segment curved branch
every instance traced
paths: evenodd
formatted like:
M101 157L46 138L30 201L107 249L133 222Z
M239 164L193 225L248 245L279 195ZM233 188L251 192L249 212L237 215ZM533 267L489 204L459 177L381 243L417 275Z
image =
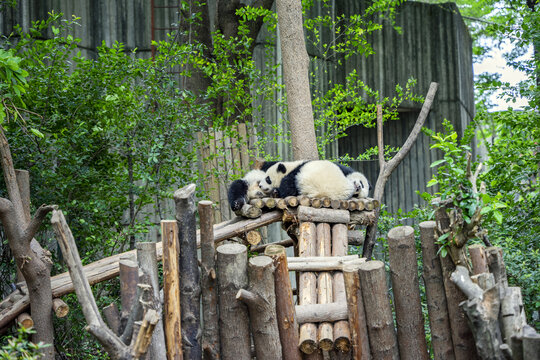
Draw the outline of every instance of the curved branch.
M48 205L42 204L36 211L34 215L30 222L24 231L21 240L24 242L30 242L41 225L46 215L50 212L58 209L57 205Z

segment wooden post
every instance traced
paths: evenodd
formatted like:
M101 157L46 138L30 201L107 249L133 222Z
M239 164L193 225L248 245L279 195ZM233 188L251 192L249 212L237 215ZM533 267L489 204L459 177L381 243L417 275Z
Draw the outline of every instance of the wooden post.
M522 336L523 328L526 322L523 305L521 290L519 287L507 287L505 297L501 299L500 323L504 342L510 346L511 344L511 338L514 336Z
M102 311L105 317L105 320L110 329L117 335L119 335L120 325L120 313L116 304L117 303L111 303L111 304L103 308Z
M62 318L66 316L69 312L69 307L63 300L59 298L55 298L54 300L53 298L53 310L55 314L58 318Z
M165 338L162 319L162 306L160 296L160 287L158 275L157 255L156 242L139 242L136 244L137 252L137 258L139 265L139 267L148 278L152 303L150 308L156 310L158 317L158 322L153 325L152 336L152 340L148 347L147 354L148 357L157 359L166 358L166 349Z
M362 352L366 345L361 344L365 341L369 342L366 331L366 321L362 294L359 275L359 265L346 266L343 271L347 300L352 347L354 360L369 359L371 354Z
M198 359L202 357L202 352L200 340L200 279L197 254L196 229L195 211L196 207L194 202L195 184L190 184L174 192L174 198L176 206L176 219L178 223L179 238L180 250L180 296L182 312L181 314L182 324L182 335L185 357L189 359L193 358Z
M437 247L435 243L435 231L436 225L435 221L426 221L419 224L422 251L423 265L423 276L426 289L426 294L434 358L444 360L454 360L454 352L449 317L447 307L447 302L444 288L442 271L441 267L440 260L437 254Z
M257 360L278 360L282 359L282 350L279 338L279 332L277 324L275 297L275 289L273 271L273 260L267 256L259 256L250 258L248 268L249 284L249 290L239 289L236 298L246 303L249 310L251 326L255 348L255 352Z
M475 275L489 272L486 254L484 246L480 244L473 244L468 247L470 257L472 265L472 275Z
M331 256L331 231L329 223L319 223L316 227L316 256ZM333 302L333 290L332 275L328 272L322 272L318 274L317 283L317 304L327 304ZM318 324L318 344L319 348L325 351L329 351L334 347L333 328L332 324L328 322Z
M127 259L121 259L119 263L119 270L121 302L122 309L121 312L122 319L126 319L129 315L131 311L134 301L138 301L135 295L136 295L138 279L138 267L137 263L131 260Z
M522 344L523 343L523 360L534 359L538 359L540 352L540 334L536 333L536 331L531 327L527 325L524 328Z
M419 289L418 274L415 243L414 229L409 226L399 226L390 230L388 234L389 253L392 284L394 295L394 300L396 315L397 331L400 353L400 359L405 360L422 359L426 360L429 358L425 336L424 323L422 313Z
M276 311L280 336L280 340L282 348L284 360L300 360L302 357L298 346L299 342L299 337L298 324L296 320L292 291L287 265L287 259L285 249L282 245L269 245L265 250L265 254L273 259L275 269L274 276L276 300Z
M374 360L383 359L399 359L398 347L395 334L393 318L388 296L388 290L386 284L386 276L384 268L384 262L373 260L360 265L360 276L362 292L371 348L371 353Z
M334 341L336 350L341 353L348 353L351 349L351 335L350 333L349 322L345 320L337 321L333 324L334 331ZM348 230L346 224L336 224L332 226L332 256L345 256L348 251ZM346 293L343 272L335 272L333 277L334 291L334 301L340 303L347 303ZM362 340L362 353L369 354L369 341L363 342ZM363 335L367 341L367 329L364 323L364 328L360 329L362 337ZM360 311L365 315L362 304Z
M176 220L161 220L161 230L163 246L163 274L164 314L164 320L167 360L183 360L181 326L180 283L179 265L178 261L180 254L177 225Z
M251 359L251 347L249 327L248 310L244 303L236 299L236 295L239 290L248 286L247 265L247 247L241 244L224 244L217 248L217 271L219 290L219 308L220 334L222 357L224 360L233 359Z
M499 247L487 247L486 250L487 259L489 270L494 276L497 285L499 289L500 297L501 299L504 298L506 289L508 286L508 282L506 272L506 268L503 260L502 249Z
M203 322L202 347L204 358L212 360L219 359L220 355L220 342L219 335L217 285L215 265L215 251L213 225L214 223L213 218L212 201L200 201L198 207L200 222L201 248L201 282L202 294Z
M300 224L298 243L299 253L300 257L305 256L316 256L316 227L314 223L310 222L305 222ZM298 301L299 305L314 304L317 302L316 284L316 275L312 272L304 272L300 274L298 289ZM300 326L299 345L302 352L306 354L313 354L317 349L317 328L316 324L310 323L305 323Z

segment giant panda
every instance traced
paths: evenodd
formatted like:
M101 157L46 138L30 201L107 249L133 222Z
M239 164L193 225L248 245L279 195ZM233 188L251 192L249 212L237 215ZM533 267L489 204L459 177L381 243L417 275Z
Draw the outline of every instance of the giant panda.
M279 197L305 195L312 198L317 198L328 197L333 200L349 199L358 191L354 180L347 177L356 173L350 169L327 160L314 160L302 163L282 178L277 192ZM346 177L345 173L349 174Z
M237 211L241 209L243 205L248 203L250 199L263 197L266 195L259 186L259 182L265 178L267 169L276 163L275 161L269 161L262 164L261 168L252 170L245 174L243 178L233 181L228 188L228 199L230 206L233 211Z
M280 185L283 178L296 169L307 162L309 162L305 160L297 160L299 161L283 162L278 162L267 168L266 172L266 176L260 181L259 185L262 191L267 194L271 194L278 189Z

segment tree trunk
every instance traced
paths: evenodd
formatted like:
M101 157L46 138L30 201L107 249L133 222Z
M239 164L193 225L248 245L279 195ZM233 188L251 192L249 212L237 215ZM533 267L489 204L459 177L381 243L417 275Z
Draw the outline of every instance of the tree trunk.
M397 344L393 318L388 296L388 290L386 284L386 276L383 262L374 260L360 265L360 277L368 330L370 340L371 352L374 360L383 359L399 359L398 346Z
M245 302L248 306L256 356L257 360L278 360L282 359L282 351L277 323L273 269L273 262L271 258L267 256L259 256L250 259L248 267L249 284L249 290L239 290L236 298Z
M415 243L414 229L409 226L400 226L389 230L388 237L390 265L396 317L397 331L400 353L400 359L405 360L421 359L428 360L428 356L419 290L418 273Z
M284 360L300 360L302 357L298 346L299 342L299 331L293 299L292 290L289 275L287 268L287 258L284 247L280 245L269 245L265 250L265 254L273 259L275 269L274 274L276 301L276 312L280 337Z
M278 17L278 24L283 66L283 77L287 94L288 114L291 131L292 148L295 160L308 159L319 159L318 155L309 83L309 59L304 41L301 0L277 0L276 5Z
M163 277L164 311L165 335L166 339L167 359L172 360L183 360L181 328L181 322L180 279L179 265L180 249L179 245L177 225L176 221L161 221L161 229L163 248Z
M222 358L226 360L247 359L251 359L251 347L248 312L247 306L236 298L238 291L248 286L247 265L247 250L246 246L239 244L225 244L217 247L217 273L219 288L219 318Z
M437 247L435 243L435 231L436 223L433 221L427 221L419 224L422 251L423 265L423 277L426 289L426 294L429 317L434 358L444 360L455 360L446 298L441 267L440 260L437 254Z
M218 309L217 286L215 264L215 251L213 225L214 220L212 206L212 202L208 201L200 201L198 206L200 221L201 247L201 281L202 295L203 317L203 329L202 340L203 358L209 360L219 359L220 347L218 316Z
M184 353L187 359L198 359L202 357L202 352L200 340L200 279L197 254L196 229L195 211L196 207L194 202L195 184L190 184L174 192L174 198L176 205L176 219L178 223L179 235L179 242L181 251L180 256L180 295L182 314L182 334Z

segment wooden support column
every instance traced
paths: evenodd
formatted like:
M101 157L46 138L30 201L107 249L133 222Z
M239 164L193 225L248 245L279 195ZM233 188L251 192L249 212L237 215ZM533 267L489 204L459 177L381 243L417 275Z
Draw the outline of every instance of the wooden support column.
M317 304L328 304L333 302L333 288L332 275L328 272L320 272L317 281ZM317 248L316 249L317 256L331 256L331 229L329 223L319 223L316 227ZM318 344L319 348L325 351L329 351L334 347L333 328L332 324L328 322L323 322L318 325Z
M348 353L351 349L351 335L348 321L344 320L334 322L334 339L336 351L342 353ZM347 255L348 249L348 230L346 224L336 224L332 226L332 256L343 256ZM334 292L334 301L340 303L347 303L344 279L343 272L335 272L333 276ZM364 345L362 341L362 352L368 354L369 354L369 341ZM363 336L367 336L367 328L364 328ZM361 310L363 312L363 304Z
M179 246L177 224L176 220L163 220L161 223L161 229L163 248L163 279L164 283L163 287L164 301L164 326L166 342L166 351L168 360L183 360L181 326L180 283L179 262L180 250Z
M200 201L198 207L200 222L201 256L201 278L203 319L202 348L204 359L211 360L215 360L220 358L220 341L219 336L217 283L215 265L215 255L214 234L213 229L214 223L214 219L211 201Z
M423 275L426 291L427 304L429 317L434 359L451 360L455 359L449 317L447 307L447 303L443 281L443 276L439 257L437 254L438 249L435 243L435 231L436 225L435 221L427 221L419 224L422 251L423 265Z
M247 304L249 311L256 356L257 360L282 360L282 351L277 323L276 311L273 260L267 256L258 256L250 259L248 264L249 290L240 289L235 297Z
M291 285L287 265L287 258L285 248L280 245L268 245L265 250L265 254L273 259L273 263L275 268L274 275L276 302L276 312L279 332L283 355L283 360L301 360L301 354L298 346L299 342L299 330L296 318Z
M394 328L394 324L388 294L388 290L386 284L386 276L384 268L384 262L373 260L360 265L360 278L370 342L372 358L375 360L384 359L399 359L398 347Z
M121 315L124 320L128 317L131 311L134 301L137 301L136 297L137 285L139 277L138 273L139 269L137 263L129 259L121 259L119 263L120 293L121 305L122 306Z
M182 324L182 334L185 357L189 359L198 359L202 357L202 349L200 341L200 278L198 265L195 212L196 208L194 199L196 184L190 184L174 192L174 198L176 206L176 219L178 223L179 241L181 251L180 254L180 296L182 312L181 314Z
M307 256L316 256L316 227L314 223L310 222L305 222L300 224L299 231L298 247L300 257ZM298 301L299 305L316 304L317 300L316 283L316 275L312 272L301 272L298 287ZM313 323L305 323L300 326L299 345L302 352L306 354L311 354L317 351L317 326Z
M472 265L472 275L475 275L489 272L486 253L484 246L480 244L473 244L468 247L468 249Z
M388 234L389 253L391 273L392 285L394 296L394 303L396 314L397 332L401 360L429 359L424 327L419 289L418 274L415 243L414 229L409 226L399 226L390 230Z
M369 350L369 346L363 345L363 342L370 342L367 336L366 321L359 275L359 265L352 265L350 266L346 266L343 271L347 300L352 347L354 360L370 359L370 354L362 352L367 348Z
M241 244L224 244L217 248L217 271L219 290L219 311L221 350L221 355L224 360L251 359L251 347L248 312L247 306L236 298L238 291L248 286L247 263L247 247Z
M490 272L494 275L495 281L499 289L501 299L504 298L506 289L508 286L508 282L506 272L506 268L503 260L502 249L499 247L488 247L486 249L487 261Z

